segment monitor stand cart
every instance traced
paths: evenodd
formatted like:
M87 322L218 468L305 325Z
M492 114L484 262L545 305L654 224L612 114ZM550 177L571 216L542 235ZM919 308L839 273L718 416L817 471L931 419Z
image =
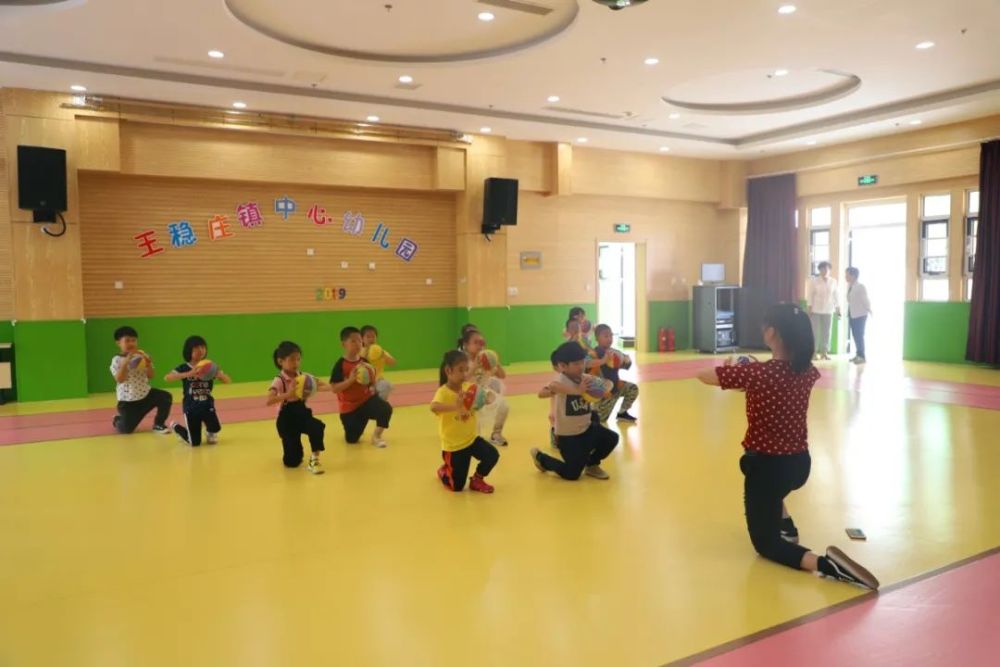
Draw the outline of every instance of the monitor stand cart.
M699 351L713 353L734 351L738 347L737 324L737 302L740 289L738 286L711 285L693 287L693 324L694 346Z

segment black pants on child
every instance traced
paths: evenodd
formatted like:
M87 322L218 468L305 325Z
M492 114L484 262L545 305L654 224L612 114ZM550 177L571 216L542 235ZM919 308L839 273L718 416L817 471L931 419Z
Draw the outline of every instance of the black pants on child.
M559 435L556 439L556 445L563 457L563 460L539 452L538 459L543 468L556 473L561 477L568 480L578 480L586 466L599 465L617 446L620 435L593 421L584 433L574 436Z
M201 446L202 438L202 424L209 434L216 434L221 431L221 425L214 407L214 401L210 400L202 402L195 402L184 406L185 425L175 424L173 430L193 447Z
M151 410L156 410L154 424L158 426L165 426L172 406L172 397L170 393L159 389L151 389L147 396L137 401L119 401L117 405L117 415L113 422L118 433L123 434L132 433Z
M359 442L369 420L374 420L379 428L388 428L393 411L392 406L378 395L374 395L352 412L339 414L344 429L346 442L352 444Z
M797 544L789 543L781 537L782 511L783 500L789 493L802 487L808 479L812 461L808 452L790 455L765 455L747 452L740 460L740 467L745 477L744 494L746 521L752 544L759 554L768 559L795 569L800 569L801 559L808 549Z
M278 433L282 440L283 452L283 462L286 467L296 468L301 464L304 454L301 438L303 434L308 435L312 453L324 451L324 439L325 423L314 417L312 412L303 401L294 401L283 405L279 413L276 424Z
M498 450L491 444L481 437L477 437L470 445L461 450L455 451L442 451L442 457L444 461L444 472L441 479L444 484L453 491L462 491L465 485L471 463L471 458L479 460L475 473L485 478L496 465L500 456Z

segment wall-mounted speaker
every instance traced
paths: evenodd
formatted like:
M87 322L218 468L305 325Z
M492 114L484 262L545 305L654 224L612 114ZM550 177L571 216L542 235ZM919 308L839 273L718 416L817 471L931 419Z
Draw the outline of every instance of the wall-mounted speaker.
M518 183L517 179L487 178L484 185L484 208L482 224L483 234L494 233L503 225L517 225L518 195Z
M18 146L18 184L19 208L34 211L34 222L54 222L57 214L65 212L67 208L67 187L66 150L29 146Z

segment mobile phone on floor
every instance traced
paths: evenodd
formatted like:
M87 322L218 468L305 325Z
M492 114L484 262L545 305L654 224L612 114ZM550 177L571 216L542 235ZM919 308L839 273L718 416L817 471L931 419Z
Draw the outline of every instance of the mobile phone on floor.
M847 536L852 540L866 540L867 538L865 534L861 529L855 528L847 528L846 531Z

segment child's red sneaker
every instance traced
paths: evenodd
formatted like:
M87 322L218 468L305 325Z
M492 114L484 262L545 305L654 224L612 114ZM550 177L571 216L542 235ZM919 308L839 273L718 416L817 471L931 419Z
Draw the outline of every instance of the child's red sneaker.
M494 487L487 483L484 478L478 475L475 475L470 478L470 483L469 488L474 491L489 494L494 492Z

